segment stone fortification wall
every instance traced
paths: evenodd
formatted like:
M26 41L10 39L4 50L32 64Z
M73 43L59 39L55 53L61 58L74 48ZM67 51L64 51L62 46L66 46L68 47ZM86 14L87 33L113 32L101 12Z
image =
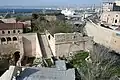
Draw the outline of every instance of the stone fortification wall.
M92 49L92 42L93 38L91 37L86 37L88 36L84 37L83 36L81 33L57 33L53 35L55 36L53 36L49 33L46 34L46 35L48 42L49 45L51 50L52 51L54 56L61 57L66 56L66 57L70 56L74 54L74 52L82 50L87 51Z
M93 36L94 37L94 41L97 43L101 44L107 47L117 51L120 52L119 48L120 46L120 42L119 44L120 40L120 32L119 32L112 30L102 27L99 25L97 25L91 22L87 22L85 27L86 33L87 31L88 36Z
M92 50L92 42L93 38L91 37L86 37L88 36L84 37L83 36L81 33L59 33L54 35L55 37L55 45L56 55L61 57L64 56L70 56L74 54L74 52L78 51L83 50L85 51Z

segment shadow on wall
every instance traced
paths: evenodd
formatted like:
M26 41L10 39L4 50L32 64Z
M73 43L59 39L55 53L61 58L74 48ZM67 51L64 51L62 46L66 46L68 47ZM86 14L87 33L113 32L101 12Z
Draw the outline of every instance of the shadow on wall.
M2 59L4 60L0 60L0 76L7 70L9 69L9 61L6 59Z
M27 56L31 56L32 54L32 45L31 41L26 38L23 37L23 41L24 51L24 55Z

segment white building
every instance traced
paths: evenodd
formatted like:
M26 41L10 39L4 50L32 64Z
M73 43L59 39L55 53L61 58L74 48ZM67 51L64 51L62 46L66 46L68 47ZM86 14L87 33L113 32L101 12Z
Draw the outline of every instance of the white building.
M110 12L103 12L101 16L101 22L102 24L111 25L120 25L120 12L116 11L112 11Z
M113 10L114 2L103 2L103 5L102 6L103 12L110 11L112 11Z
M104 24L109 26L113 25L118 26L120 25L120 1L116 0L112 2L104 2L103 5L103 12L101 16L101 24Z
M74 15L75 11L70 10L66 9L67 10L63 10L60 12L66 16L70 16Z

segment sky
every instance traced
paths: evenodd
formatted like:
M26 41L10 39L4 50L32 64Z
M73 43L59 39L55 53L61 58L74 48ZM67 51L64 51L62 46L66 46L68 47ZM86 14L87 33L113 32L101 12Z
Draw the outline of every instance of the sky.
M91 4L100 4L101 0L0 0L0 6L49 6L52 5L50 6L54 5L52 6L56 5L60 5L58 6L65 5L78 5Z

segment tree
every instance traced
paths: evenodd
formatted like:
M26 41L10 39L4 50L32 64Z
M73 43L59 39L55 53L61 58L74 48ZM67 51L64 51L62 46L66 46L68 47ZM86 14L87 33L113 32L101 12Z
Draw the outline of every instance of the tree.
M110 80L111 77L112 79L112 77L120 74L120 56L115 53L115 52L110 50L110 49L98 44L97 43L94 47L94 49L92 53L91 52L90 57L92 61L92 63L87 64L88 66L88 71L89 75L90 75L88 80Z
M89 56L89 53L87 52L77 52L77 55L76 53L73 57L72 55L72 60L69 62L73 64L72 65L76 68L80 68L85 66L86 64L84 63L86 63L85 59Z
M20 15L16 17L16 21L18 22L19 21L23 22L29 20L33 19L32 18L31 16L25 16L21 15L20 17Z
M32 30L33 32L44 33L45 30L47 30L53 34L58 33L64 33L73 32L72 25L69 24L63 20L49 21L46 19L45 18L45 17L40 15L39 18L36 14L37 17L33 18L32 21ZM34 16L33 15L33 17L34 17Z

